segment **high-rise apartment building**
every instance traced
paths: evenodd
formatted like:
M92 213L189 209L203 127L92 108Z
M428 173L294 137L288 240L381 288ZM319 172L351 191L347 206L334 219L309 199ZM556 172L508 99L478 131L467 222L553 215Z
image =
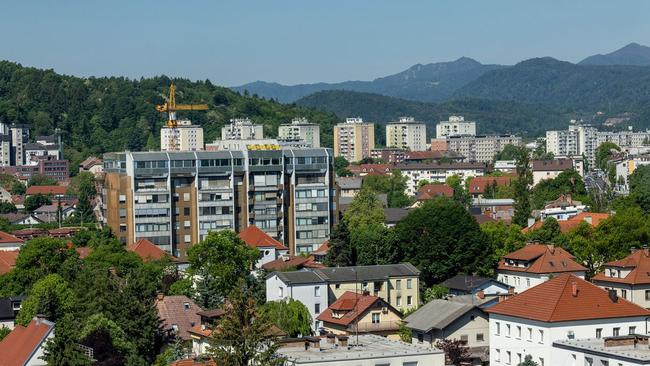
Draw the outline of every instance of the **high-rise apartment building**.
M196 151L204 149L204 136L202 127L198 125L194 125L188 120L179 120L177 123L177 127L171 128L165 126L161 128L160 139L161 137L161 151Z
M437 124L436 129L436 138L439 139L444 138L448 136L463 135L476 135L476 122L472 121L465 121L464 116L450 116L448 121L441 121Z
M12 124L10 128L11 142L11 150L12 154L11 165L23 165L26 163L24 147L24 144L29 141L29 127L22 125Z
M397 122L391 122L386 125L386 146L414 151L423 151L427 150L426 130L426 126L424 123L416 122L413 117L400 117Z
M298 119L293 119L291 123L280 125L278 131L278 139L283 140L304 141L305 145L314 148L320 148L320 132L319 125L310 122L305 118L296 118Z
M374 124L364 122L362 118L347 118L345 123L339 123L334 128L334 153L336 157L342 156L349 161L358 161L371 156L371 151L375 147Z
M465 135L446 136L447 149L456 152L465 157L464 161L469 162L491 162L497 154L503 150L506 145L512 145L519 146L522 138L514 135L477 135L475 136Z
M221 128L221 140L248 140L263 139L263 126L254 124L249 118L239 118L237 119L231 119L230 124Z
M109 153L104 155L105 182L102 191L103 216L117 237L124 242L132 243L141 238L146 238L170 253L183 258L190 246L202 240L210 230L228 229L238 231L249 226L254 225L289 247L291 253L311 252L328 239L331 229L337 218L337 198L334 187L333 158L331 149L286 149L282 150L203 151L191 152L131 152Z

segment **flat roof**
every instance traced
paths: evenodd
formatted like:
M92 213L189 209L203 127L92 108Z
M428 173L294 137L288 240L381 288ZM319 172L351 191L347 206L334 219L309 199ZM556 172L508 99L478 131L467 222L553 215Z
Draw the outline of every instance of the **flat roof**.
M383 359L397 357L436 355L444 352L435 348L406 343L399 341L393 341L380 336L370 334L358 335L360 346L355 346L356 342L356 336L348 336L349 344L353 347L342 347L328 343L326 338L320 339L320 351L312 349L305 350L303 347L287 347L281 348L276 352L283 357L296 364L307 364L312 363L344 361L370 359Z
M648 345L638 344L636 347L633 345L611 346L607 347L604 344L604 339L588 338L590 339L576 339L572 340L568 339L555 341L552 346L559 348L578 350L582 351L588 354L593 354L610 357L644 362L644 364L650 364L650 348Z

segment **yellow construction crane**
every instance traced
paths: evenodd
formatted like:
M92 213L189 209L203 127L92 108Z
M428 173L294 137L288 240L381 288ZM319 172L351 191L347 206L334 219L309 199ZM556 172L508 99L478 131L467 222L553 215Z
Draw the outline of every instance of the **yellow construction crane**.
M172 82L170 86L169 96L168 100L164 104L155 106L157 111L167 113L168 115L167 127L172 128L177 128L176 113L178 111L191 111L208 110L208 104L176 104L176 100L175 96L176 88Z

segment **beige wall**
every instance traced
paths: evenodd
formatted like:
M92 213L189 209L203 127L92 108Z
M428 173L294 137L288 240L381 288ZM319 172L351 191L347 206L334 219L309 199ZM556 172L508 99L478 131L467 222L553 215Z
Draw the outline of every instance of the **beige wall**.
M420 301L419 294L419 280L417 276L411 277L391 278L387 280L381 281L381 287L379 291L375 291L375 282L369 281L366 288L370 295L375 295L387 301L390 305L403 312L408 309L419 306ZM332 302L341 296L345 291L357 292L361 293L363 290L363 283L347 282L345 283L330 283L329 287L331 295ZM411 281L411 285L409 289L407 285L409 278ZM411 305L407 304L409 295L411 298Z
M400 315L394 311L389 306L387 312L384 312L384 306L379 300L358 319L358 325L359 333L370 333L388 337L389 339L398 340L399 338L398 331L399 323L402 319ZM353 322L349 327L341 325L324 322L323 327L329 332L336 334L354 334L356 329L357 324ZM380 320L379 324L372 324L372 318L373 314L379 314ZM372 329L376 327L376 330Z
M623 298L645 308L650 308L650 300L646 300L646 291L649 291L649 297L650 295L650 284L631 285L618 283L613 283L597 281L593 282L603 289L615 289L618 296ZM623 290L625 290L625 296L623 296Z
M423 335L423 343L419 342L418 334L421 333L413 329L413 343L426 344L433 347L437 341L443 339L456 339L460 340L466 336L469 347L474 347L489 346L489 318L482 310L475 308L462 316L448 326L443 330L433 330L429 333ZM482 334L483 340L481 341L479 337Z
M375 144L374 123L345 123L334 126L334 154L336 157L341 156L345 157L348 161L358 161L371 156L371 150L375 148ZM348 139L345 143L341 143L341 135L347 135ZM351 149L350 141L354 140L354 149ZM342 153L342 147L347 149L347 153Z

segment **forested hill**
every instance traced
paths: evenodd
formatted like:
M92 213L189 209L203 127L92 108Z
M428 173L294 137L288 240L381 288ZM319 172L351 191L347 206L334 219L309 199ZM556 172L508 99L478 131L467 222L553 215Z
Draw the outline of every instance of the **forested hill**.
M0 121L26 124L30 126L32 136L51 134L60 127L66 148L65 153L74 168L86 156L127 149L135 151L159 147L159 130L167 118L153 107L163 103L171 80L165 76L135 80L118 77L82 78L58 74L54 71L25 67L13 62L0 61ZM303 116L321 126L321 141L324 146L331 146L333 125L338 122L335 115L293 105L283 105L276 102L250 96L243 96L227 88L216 86L208 81L193 82L185 79L173 79L177 86L177 103L207 103L210 107L209 111L179 113L179 118L188 118L204 127L206 142L210 142L220 133L220 129L230 118L248 117L264 125L265 136L276 137L278 125L297 117Z

